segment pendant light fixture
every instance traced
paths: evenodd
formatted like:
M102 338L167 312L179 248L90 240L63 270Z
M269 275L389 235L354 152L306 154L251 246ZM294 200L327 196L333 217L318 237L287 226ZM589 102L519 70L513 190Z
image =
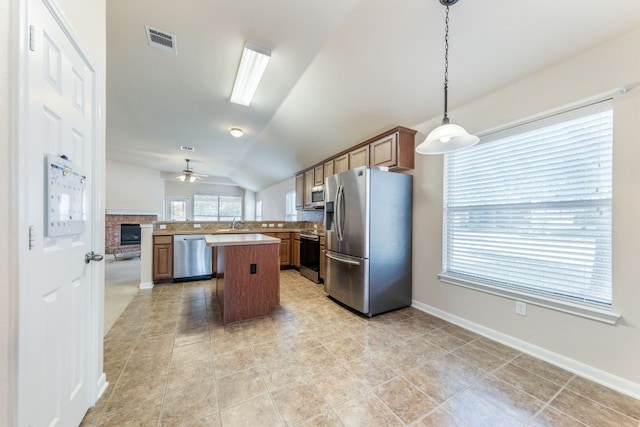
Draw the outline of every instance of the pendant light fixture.
M448 56L449 46L448 42L449 38L449 6L454 4L459 0L440 0L441 4L446 7L445 31L445 63L444 86L444 115L442 121L442 125L430 132L425 141L420 144L416 147L416 152L420 154L434 155L437 154L444 154L475 145L479 142L479 138L466 132L464 128L458 125L450 124L447 112L448 82Z

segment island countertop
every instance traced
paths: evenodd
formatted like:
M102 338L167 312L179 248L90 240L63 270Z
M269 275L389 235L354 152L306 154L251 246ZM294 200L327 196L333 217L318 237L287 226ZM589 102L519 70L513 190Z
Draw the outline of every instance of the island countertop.
M207 246L236 246L247 245L270 244L280 244L280 239L262 234L254 233L243 233L241 234L207 234L204 236Z

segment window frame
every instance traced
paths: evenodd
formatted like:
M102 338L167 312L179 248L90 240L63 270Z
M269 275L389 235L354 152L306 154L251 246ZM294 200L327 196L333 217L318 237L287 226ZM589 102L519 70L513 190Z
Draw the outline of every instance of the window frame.
M455 155L445 155L443 181L443 224L442 271L438 276L441 281L446 283L464 287L515 300L527 302L532 304L614 325L621 316L612 311L613 300L610 307L596 306L574 302L569 299L550 297L548 293L542 293L531 291L515 286L503 286L484 279L479 276L475 277L471 274L452 273L447 271L449 251L448 244L449 240L447 235L449 231L448 227L449 215L446 202L448 194L448 165L455 160ZM555 124L567 121L580 116L586 116L599 111L614 110L611 102L601 103L595 106L589 106L544 117L521 124L514 124L483 136L484 141L476 147L482 150L482 145L500 141L508 136L527 133L533 130L546 128ZM611 238L612 238L612 221L608 224ZM613 284L611 280L610 285L613 299ZM611 206L613 198L608 198ZM611 274L612 265L608 265Z

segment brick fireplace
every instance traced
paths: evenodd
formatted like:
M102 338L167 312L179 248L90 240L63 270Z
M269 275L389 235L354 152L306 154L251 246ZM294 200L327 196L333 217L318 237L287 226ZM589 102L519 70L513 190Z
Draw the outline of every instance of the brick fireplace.
M158 220L158 215L153 214L117 213L107 213L105 217L105 253L114 253L114 250L122 249L121 242L121 224L150 224ZM126 252L140 251L140 245L126 245Z

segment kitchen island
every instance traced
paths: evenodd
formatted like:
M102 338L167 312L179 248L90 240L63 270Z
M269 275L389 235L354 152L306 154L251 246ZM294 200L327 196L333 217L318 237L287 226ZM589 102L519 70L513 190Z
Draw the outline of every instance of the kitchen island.
M280 289L279 276L280 263L279 258L280 239L262 234L227 234L205 235L206 244L216 248L217 255L216 288L216 296L221 307L223 325L264 316L271 314L273 308L279 304Z

